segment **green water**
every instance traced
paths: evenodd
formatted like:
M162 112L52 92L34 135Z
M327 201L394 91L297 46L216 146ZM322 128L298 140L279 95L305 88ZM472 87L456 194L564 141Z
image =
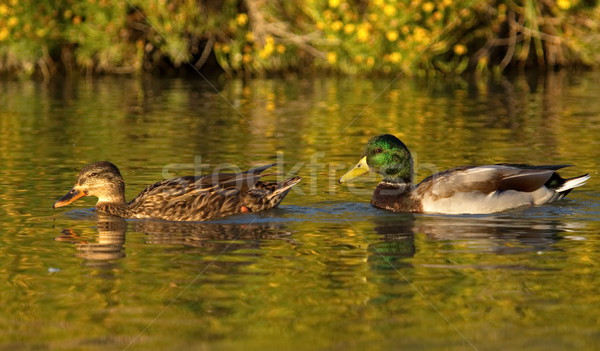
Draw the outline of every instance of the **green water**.
M0 81L0 211L0 350L139 350L156 349L211 350L371 350L394 349L439 350L545 350L600 349L600 174L600 73L559 74L537 79L517 78L491 83L405 81L345 79L216 80L213 87L201 80L101 79L49 83ZM576 164L562 172L565 177L591 173L590 183L573 191L565 201L488 216L441 216L391 214L367 205L378 177L365 177L342 187L335 180L358 160L366 140L382 132L398 135L414 153L418 179L457 165L495 163ZM300 174L304 180L288 195L279 209L258 214L246 214L208 223L173 223L146 221L126 221L94 214L92 198L85 198L66 208L53 210L51 204L70 189L81 166L102 159L118 164L126 181L129 200L146 186L163 178L227 168L244 168L279 161L282 175Z

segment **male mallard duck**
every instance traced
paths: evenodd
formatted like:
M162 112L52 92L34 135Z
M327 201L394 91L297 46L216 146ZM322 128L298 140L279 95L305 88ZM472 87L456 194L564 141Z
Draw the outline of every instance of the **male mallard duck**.
M370 203L375 207L397 212L455 214L484 214L497 212L525 205L538 205L561 199L574 188L582 185L591 177L587 174L565 180L555 171L569 165L552 165L538 166L506 164L479 166L463 166L444 171L428 177L417 185L413 185L413 161L410 153L405 144L393 135L386 134L374 137L367 143L363 157L355 167L338 180L342 183L366 173L371 170L384 176L384 180L377 185Z
M54 208L65 206L84 196L96 196L98 200L95 210L124 218L152 218L175 221L203 221L244 212L255 212L270 209L279 205L292 186L300 181L301 177L293 177L278 183L268 183L260 181L261 173L276 164L259 167L237 174L229 173L213 174L205 176L189 176L160 181L146 188L130 202L125 201L125 183L117 167L109 162L95 162L83 168L74 187L53 205Z

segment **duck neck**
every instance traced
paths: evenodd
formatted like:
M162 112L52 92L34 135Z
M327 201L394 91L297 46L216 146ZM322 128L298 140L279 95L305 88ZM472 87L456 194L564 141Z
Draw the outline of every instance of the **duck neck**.
M130 213L128 204L124 202L120 203L112 202L101 202L99 201L96 205L96 210L100 212L107 213L119 217L124 218L128 218Z
M96 208L98 211L125 218L129 217L129 205L125 198L125 188L123 183L120 184L99 196L98 197L98 201L96 205Z
M413 181L413 170L412 159L406 159L405 161L394 166L397 166L386 170L383 174L384 178L384 182L395 184L401 184L412 185Z

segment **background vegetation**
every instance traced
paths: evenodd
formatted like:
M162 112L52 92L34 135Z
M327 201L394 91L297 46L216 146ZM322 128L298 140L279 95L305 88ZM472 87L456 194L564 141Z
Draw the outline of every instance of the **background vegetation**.
M314 70L358 74L399 72L408 75L458 74L470 69L481 73L533 66L549 69L565 66L596 66L600 61L600 11L596 0L357 0L308 0L304 1L264 0L126 0L36 0L32 1L0 0L0 71L28 76L38 74L47 77L60 73L132 73L146 71L162 73L179 70L220 68L231 74Z

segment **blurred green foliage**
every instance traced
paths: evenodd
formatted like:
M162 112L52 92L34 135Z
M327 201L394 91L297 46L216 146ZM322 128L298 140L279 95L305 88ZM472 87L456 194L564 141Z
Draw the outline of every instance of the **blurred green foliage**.
M181 68L219 67L231 74L243 72L254 73L315 70L349 74L400 73L407 75L459 74L467 70L481 73L533 66L548 69L564 66L596 66L600 61L600 9L595 0L440 0L345 0L268 1L264 0L137 0L125 1L103 0L36 0L30 1L0 0L0 71L30 75L38 73L46 77L62 72L112 73L157 72Z

